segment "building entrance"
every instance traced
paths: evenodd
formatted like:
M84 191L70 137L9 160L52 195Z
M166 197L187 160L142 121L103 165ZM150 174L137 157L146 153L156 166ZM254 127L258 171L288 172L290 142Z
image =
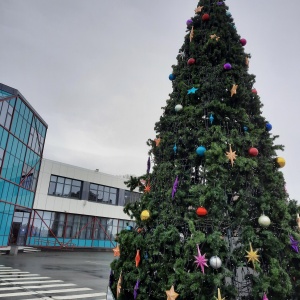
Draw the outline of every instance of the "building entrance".
M28 224L30 216L30 212L16 208L13 219L9 244L11 245L15 245L24 246L26 243L27 232L28 228Z

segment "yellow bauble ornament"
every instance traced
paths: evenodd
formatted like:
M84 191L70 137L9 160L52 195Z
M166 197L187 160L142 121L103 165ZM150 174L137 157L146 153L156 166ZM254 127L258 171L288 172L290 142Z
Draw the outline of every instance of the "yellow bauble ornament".
M275 160L277 167L281 168L285 166L285 162L286 163L284 158L280 157L277 157Z
M150 214L148 210L143 210L140 217L142 218L140 219L144 221L149 219L150 218Z

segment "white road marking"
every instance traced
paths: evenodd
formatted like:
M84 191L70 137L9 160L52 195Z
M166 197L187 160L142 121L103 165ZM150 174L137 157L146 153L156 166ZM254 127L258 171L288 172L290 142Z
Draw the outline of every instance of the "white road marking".
M18 285L25 285L30 284L47 283L64 282L61 280L40 280L38 281L25 281L15 282L11 283L11 282L0 283L0 286L13 285L11 284ZM27 277L26 279L28 279Z
M9 275L0 275L0 278L5 280L6 278L15 277L19 277L34 276L39 276L39 274L28 274L30 272L26 272L27 274L23 274L17 275L19 274Z
M22 280L31 280L36 279L34 280L41 279L50 279L50 277L26 277L24 278L1 278L1 280L9 281Z
M75 286L76 286L76 284L68 283L65 284L56 284L46 285L34 286L18 287L10 287L0 288L0 291L19 290L24 289L38 289L45 288L58 287Z
M70 300L77 299L84 299L94 297L106 297L106 293L94 293L92 294L84 294L78 295L62 296L56 296L52 297L52 300L65 300L72 299ZM104 300L105 298L101 299L97 299L100 300ZM30 300L35 300L33 299L27 299Z
M14 271L0 271L0 275L1 275L4 274L2 275L11 274L28 274L31 272L26 272L16 271L12 270Z

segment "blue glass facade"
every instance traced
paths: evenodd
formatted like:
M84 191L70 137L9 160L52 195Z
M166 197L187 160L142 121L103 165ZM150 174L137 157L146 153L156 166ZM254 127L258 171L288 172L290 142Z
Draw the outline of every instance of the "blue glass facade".
M0 246L5 246L9 244L24 244L26 237L23 233L27 231L29 217L34 199L46 134L47 129L47 125L21 94L17 90L4 85L0 83ZM20 215L23 216L20 222Z

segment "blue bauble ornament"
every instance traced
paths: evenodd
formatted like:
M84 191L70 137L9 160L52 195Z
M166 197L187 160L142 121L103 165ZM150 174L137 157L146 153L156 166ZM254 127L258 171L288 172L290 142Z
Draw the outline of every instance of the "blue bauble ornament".
M128 225L127 227L126 225L126 230L128 231L132 231L133 227Z
M272 125L270 123L266 123L266 129L267 131L271 131L272 129Z
M197 155L202 157L202 155L203 157L206 151L206 148L202 146L199 146L196 150Z
M231 17L232 15L228 10L226 13L227 16Z
M177 148L176 143L173 148L174 154L178 153L177 152Z
M210 119L210 124L212 124L214 120L214 118L212 114L210 114L209 121Z
M246 126L243 127L244 132L248 132L248 127Z
M174 79L175 81L176 76L174 74L170 74L169 76L169 80L173 81Z

